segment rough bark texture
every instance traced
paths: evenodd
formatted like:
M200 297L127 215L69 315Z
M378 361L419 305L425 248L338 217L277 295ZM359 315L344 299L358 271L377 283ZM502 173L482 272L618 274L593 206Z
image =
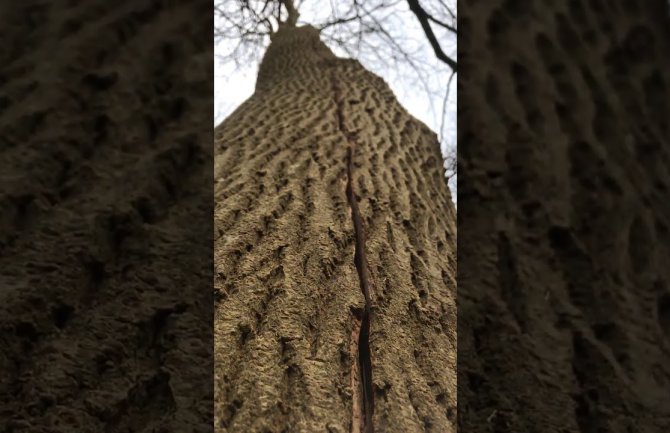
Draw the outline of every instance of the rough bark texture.
M383 80L364 69L357 61L336 58L319 40L317 31L308 26L295 29L285 28L276 34L261 64L255 94L217 128L215 134L215 290L218 301L215 312L215 420L217 432L361 432L397 432L454 432L456 403L455 214L447 186L436 136L424 125L406 113Z
M459 355L458 376L459 428L466 432L665 432L670 430L670 268L668 264L670 237L670 142L669 138L670 36L667 1L648 1L492 2L459 2L459 222Z
M202 117L212 109L212 34L202 30L211 25L211 2L103 0L59 2L37 1L2 2L0 10L0 228L0 432L211 432L211 343L211 225L191 226L191 221L211 221L211 117Z

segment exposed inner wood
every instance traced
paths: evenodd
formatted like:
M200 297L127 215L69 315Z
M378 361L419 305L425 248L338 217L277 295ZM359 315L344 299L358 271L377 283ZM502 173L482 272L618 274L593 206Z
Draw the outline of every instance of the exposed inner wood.
M374 399L372 377L372 364L369 344L371 305L370 286L368 278L367 261L365 253L365 232L356 195L353 184L353 161L356 145L355 134L348 131L345 125L345 117L342 92L336 76L331 77L334 97L337 108L336 113L338 128L346 138L348 144L346 162L347 177L346 194L352 220L355 239L354 263L358 274L361 291L364 296L365 302L360 322L360 332L357 340L358 344L358 358L361 388L363 401L361 422L363 422L362 429L363 433L374 433L373 421L374 405Z
M367 269L367 264L365 256L365 236L358 206L352 184L352 158L353 148L349 147L347 157L347 170L348 174L347 191L348 200L350 205L355 234L355 255L354 260L359 277L361 290L365 298L365 302L358 341L358 358L360 369L363 404L364 433L374 433L373 425L374 399L372 377L372 364L369 343L371 307Z

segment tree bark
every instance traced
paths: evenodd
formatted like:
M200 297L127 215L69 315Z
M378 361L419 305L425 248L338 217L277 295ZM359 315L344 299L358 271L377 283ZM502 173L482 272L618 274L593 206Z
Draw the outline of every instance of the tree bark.
M366 70L357 61L337 58L320 40L314 27L281 28L262 60L255 93L215 130L215 290L218 301L215 310L215 424L219 432L393 432L454 431L456 408L455 211L446 182L436 135L402 108L384 81Z
M669 192L670 155L668 93L670 82L670 25L667 0L634 2L518 2L459 2L459 119L459 217L465 222L459 231L458 341L459 429L467 433L496 431L585 433L598 432L664 432L670 429L670 363L666 362L670 351Z
M208 288L212 280L212 132L211 128L212 76L211 2L159 2L147 0L48 2L28 1L0 3L0 278L0 432L92 433L205 432L212 432L212 293Z

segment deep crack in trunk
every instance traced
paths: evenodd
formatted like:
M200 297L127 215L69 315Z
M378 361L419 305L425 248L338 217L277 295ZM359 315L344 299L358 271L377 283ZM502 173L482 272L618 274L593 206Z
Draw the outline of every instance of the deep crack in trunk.
M370 317L370 300L369 285L367 277L367 265L365 257L365 235L352 183L353 157L353 149L351 145L347 150L347 198L351 209L355 235L355 250L354 261L358 273L361 289L365 298L365 304L361 322L361 327L358 340L358 355L360 367L361 383L363 394L363 417L365 421L363 433L374 433L372 418L374 407L374 401L372 383L372 367L369 343Z
M346 171L347 175L346 194L352 217L355 239L355 249L354 262L359 277L360 287L365 299L365 303L361 321L360 331L358 337L358 356L360 379L363 401L361 418L364 422L361 433L374 433L373 419L374 403L371 354L369 345L370 317L371 305L370 288L368 279L367 262L365 255L365 234L356 196L353 185L353 156L356 144L355 135L347 131L344 121L343 103L341 91L336 77L332 76L332 82L336 106L336 111L338 128L346 138L348 143L346 163L347 167Z

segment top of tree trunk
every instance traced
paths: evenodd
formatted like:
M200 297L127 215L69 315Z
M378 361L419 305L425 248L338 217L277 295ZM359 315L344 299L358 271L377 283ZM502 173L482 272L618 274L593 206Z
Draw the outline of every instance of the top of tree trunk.
M297 70L324 60L336 58L335 54L320 40L319 31L311 25L296 27L281 26L277 32L272 35L272 40L261 62L256 87L270 85L294 76Z

